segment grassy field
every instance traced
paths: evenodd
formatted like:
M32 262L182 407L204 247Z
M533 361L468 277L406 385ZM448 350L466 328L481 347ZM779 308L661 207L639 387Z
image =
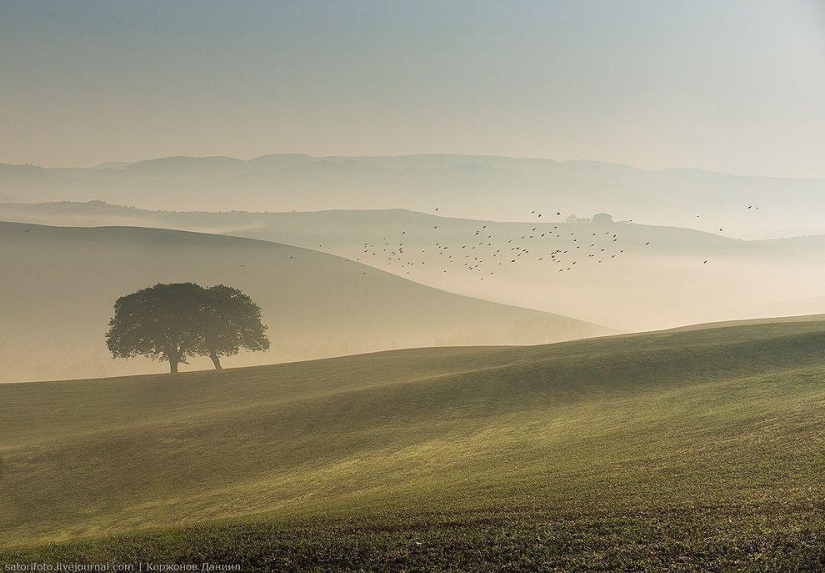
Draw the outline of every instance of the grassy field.
M0 563L40 560L84 562L205 562L242 564L243 570L321 570L820 571L825 562L825 320L745 325L605 338L543 346L406 350L268 367L100 380L0 385Z

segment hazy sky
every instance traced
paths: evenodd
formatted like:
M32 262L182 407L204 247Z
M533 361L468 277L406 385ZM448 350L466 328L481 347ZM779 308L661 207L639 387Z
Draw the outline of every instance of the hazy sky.
M821 0L631 0L516 2L333 1L323 2L134 2L0 1L0 162L87 166L110 160L130 161L168 155L228 155L247 158L269 153L356 154L460 153L547 157L557 159L589 158L650 168L688 166L746 174L825 177L825 5Z

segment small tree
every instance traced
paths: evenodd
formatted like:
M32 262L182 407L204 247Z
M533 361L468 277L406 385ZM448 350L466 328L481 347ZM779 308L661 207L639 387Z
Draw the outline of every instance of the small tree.
M209 355L216 369L222 369L219 356L228 356L237 354L241 348L252 351L266 351L271 345L265 333L267 327L261 323L261 309L251 298L238 289L220 284L205 290L205 302L201 319L201 332L203 336L203 346L198 353Z

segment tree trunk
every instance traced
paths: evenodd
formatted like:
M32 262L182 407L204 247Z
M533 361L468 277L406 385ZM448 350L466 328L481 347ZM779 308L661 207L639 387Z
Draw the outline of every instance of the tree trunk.
M164 347L164 352L165 356L169 362L170 366L170 372L174 374L174 373L178 373L178 365L183 355L179 350L178 345L172 344L168 340Z
M213 362L214 366L216 370L221 370L222 368L218 354L213 350L211 351L210 352L210 357Z

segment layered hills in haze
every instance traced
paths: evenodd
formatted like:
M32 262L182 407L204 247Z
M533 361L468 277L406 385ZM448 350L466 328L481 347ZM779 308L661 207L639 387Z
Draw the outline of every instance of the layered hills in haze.
M116 298L159 282L195 282L203 285L226 284L242 289L261 306L273 348L267 353L247 354L226 360L227 366L280 362L397 348L442 345L541 343L608 334L611 330L567 317L492 303L439 291L350 260L297 247L249 239L166 230L119 227L91 228L59 228L26 224L0 223L0 263L3 269L3 295L0 299L0 344L5 349L0 360L0 381L86 377L164 370L167 365L153 364L146 359L114 360L108 355L103 338ZM208 368L208 359L195 360L190 368Z
M534 214L532 222L500 222L452 218L401 210L371 211L336 211L281 213L148 211L96 202L86 203L0 204L0 220L76 226L119 225L180 229L261 239L338 255L442 290L587 320L623 331L649 330L712 321L825 312L822 286L825 282L825 240L815 237L778 240L742 240L690 229L611 221L605 216L573 223L548 222Z
M0 194L29 202L97 199L149 209L302 211L324 209L378 209L401 208L460 217L502 220L528 220L532 210L544 211L545 217L585 215L607 210L618 219L715 231L722 227L730 237L761 238L825 232L825 225L817 214L825 210L825 180L816 180L746 177L689 169L646 171L620 165L588 161L557 162L547 159L452 155L422 155L391 157L317 157L297 154L264 156L247 161L228 157L169 157L128 164L109 162L93 168L53 169L29 165L0 165Z

